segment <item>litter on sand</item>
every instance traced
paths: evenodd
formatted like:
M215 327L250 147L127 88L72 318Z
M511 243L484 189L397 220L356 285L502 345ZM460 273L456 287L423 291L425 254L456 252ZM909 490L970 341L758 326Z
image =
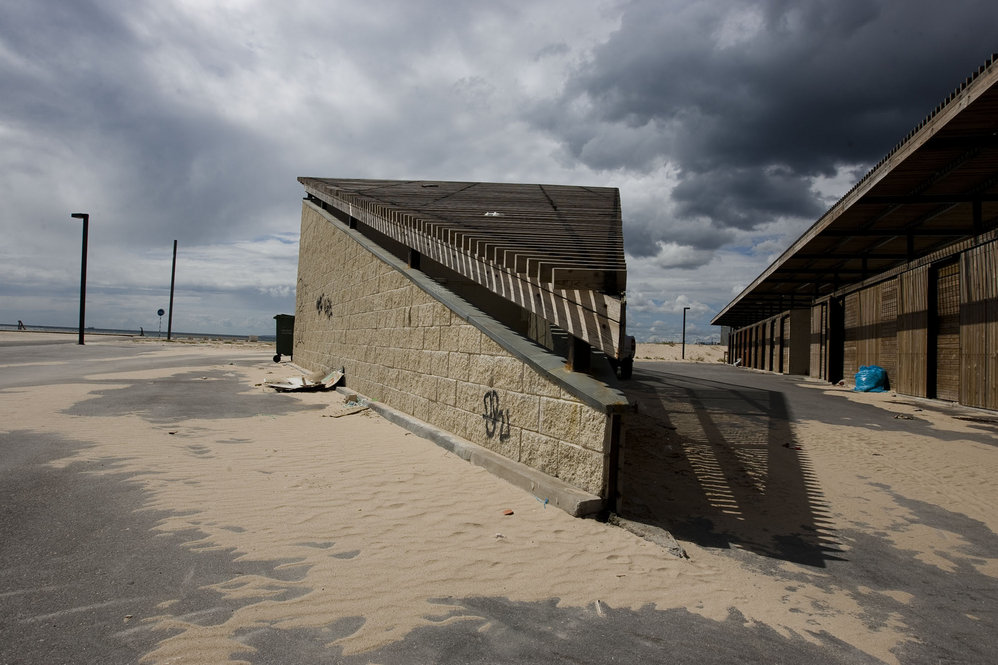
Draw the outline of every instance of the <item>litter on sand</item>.
M335 371L328 374L318 381L312 381L305 377L294 377L278 381L269 381L265 384L280 392L311 392L328 390L334 388L343 378L343 371Z
M327 414L321 414L325 417L339 418L345 416L354 414L368 409L368 406L354 403L348 403L335 412Z

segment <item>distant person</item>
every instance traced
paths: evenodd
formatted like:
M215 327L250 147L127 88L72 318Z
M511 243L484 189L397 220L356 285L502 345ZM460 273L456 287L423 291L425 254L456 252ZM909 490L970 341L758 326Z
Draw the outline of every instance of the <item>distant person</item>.
M26 328L22 320L18 320L17 330L26 330Z
M144 336L144 330L140 325L140 336Z

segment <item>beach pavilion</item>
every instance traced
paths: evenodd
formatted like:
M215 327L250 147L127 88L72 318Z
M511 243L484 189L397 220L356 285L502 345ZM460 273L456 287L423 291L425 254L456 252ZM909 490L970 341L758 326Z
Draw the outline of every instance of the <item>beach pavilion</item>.
M347 388L458 438L446 445L541 495L542 491L574 515L611 508L616 492L616 465L627 398L616 388L611 363L627 354L624 292L626 281L619 192L616 188L468 182L332 179L299 177L304 189L294 335L294 362L316 372L343 370Z
M748 368L808 376L832 382L851 381L861 366L878 365L886 370L891 389L901 394L945 400L969 406L998 410L998 85L998 56L993 56L941 103L862 179L711 321L729 329L729 358Z

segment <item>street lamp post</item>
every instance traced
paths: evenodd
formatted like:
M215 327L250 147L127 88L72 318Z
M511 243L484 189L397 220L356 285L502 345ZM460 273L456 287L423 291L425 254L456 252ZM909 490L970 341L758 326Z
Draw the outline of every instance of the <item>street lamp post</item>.
M173 246L173 259L171 273L171 281L169 305L168 330L167 340L172 340L172 325L173 313L174 293L176 268L177 246L177 241L175 238Z
M686 328L686 311L690 309L690 306L683 306L682 341L681 359L685 359Z
M81 272L80 303L79 326L79 332L78 345L84 345L85 307L87 263L88 235L89 213L72 213L71 217L75 219L81 219L83 223L82 230L82 249Z

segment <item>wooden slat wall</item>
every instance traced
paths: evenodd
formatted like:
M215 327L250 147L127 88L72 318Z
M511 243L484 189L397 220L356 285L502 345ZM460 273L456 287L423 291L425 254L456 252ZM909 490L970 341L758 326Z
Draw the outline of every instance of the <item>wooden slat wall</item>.
M852 371L857 371L859 366L880 365L879 354L880 293L880 286L876 285L860 292L858 305L859 333L857 344L856 368Z
M774 317L770 323L770 334L771 338L770 342L769 357L770 365L769 370L775 372L779 371L780 365L781 344L782 340L780 321L780 317Z
M898 303L898 279L894 278L879 285L879 294L878 359L878 364L886 370L888 378L892 385L897 378L898 366L898 341L897 337Z
M782 316L780 321L781 333L781 363L779 369L781 373L789 373L790 361L791 335L790 315Z
M987 269L981 272L982 276L991 280L989 288L991 295L987 301L986 311L988 346L988 365L987 369L988 381L988 408L998 409L998 243L992 243L990 253L987 259Z
M761 324L753 325L753 351L752 356L753 360L751 366L756 369L761 368L761 359L762 355L761 351L763 333Z
M811 311L811 334L809 376L819 379L827 379L827 368L826 364L827 354L827 337L828 305L826 301L815 305Z
M936 344L936 398L958 402L960 395L960 265L957 261L937 269L935 318Z
M764 361L763 368L768 371L772 371L772 365L774 338L773 321L769 320L764 325L765 342L764 349Z
M968 406L998 410L998 239L966 250L957 263L922 265L873 286L844 296L845 334L843 360L844 375L848 378L862 365L879 365L886 370L892 388L907 395L957 401ZM746 328L738 334L746 366L788 372L791 343L789 318L784 314ZM807 372L812 378L828 379L829 337L828 302L813 304L810 314L810 365Z
M860 302L860 292L855 292L845 296L844 312L845 328L843 359L843 376L851 378L858 369L859 346L861 334Z
M992 409L998 409L998 242L993 242L968 251L962 257L961 306L960 310L961 382L960 402L969 406Z
M742 367L751 367L752 347L752 328L750 327L743 330L742 353Z
M850 378L861 366L877 365L885 369L890 381L897 382L898 362L897 352L898 284L897 278L887 281L847 295L845 299L845 340L843 358L843 375Z
M926 391L928 304L928 266L924 266L902 274L899 278L898 291L897 344L898 351L897 390L902 393L915 396L926 397Z
M764 368L768 371L773 371L773 361L775 340L774 327L774 320L768 320L765 325L766 342L765 347Z

